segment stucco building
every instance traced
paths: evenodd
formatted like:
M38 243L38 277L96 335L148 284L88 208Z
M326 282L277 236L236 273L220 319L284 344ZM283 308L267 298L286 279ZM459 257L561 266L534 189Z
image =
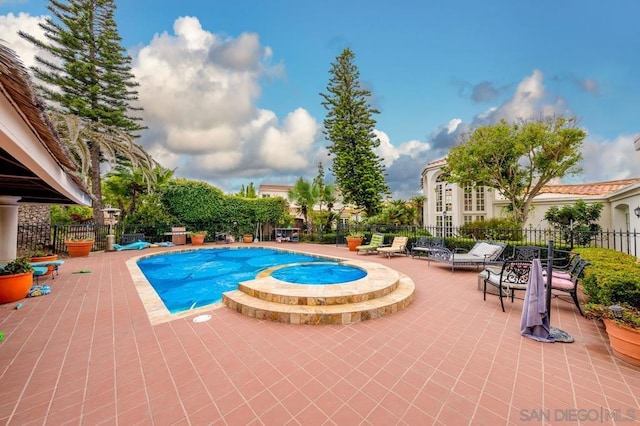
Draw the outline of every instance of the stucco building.
M599 223L603 229L618 230L640 230L640 178L565 185L548 185L535 197L525 227L544 228L550 226L544 219L545 212L552 206L559 206L572 204L581 199L589 204L599 202L604 205ZM474 221L502 217L509 202L496 191L481 187L462 187L444 182L442 168L446 161L442 159L427 164L422 172L422 186L425 199L424 209L425 225L448 228L461 226Z

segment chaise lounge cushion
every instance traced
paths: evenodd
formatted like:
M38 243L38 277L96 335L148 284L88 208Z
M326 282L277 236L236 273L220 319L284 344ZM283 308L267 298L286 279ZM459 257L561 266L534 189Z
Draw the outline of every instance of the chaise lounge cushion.
M377 248L384 246L384 234L378 233L373 234L369 243L364 245L360 245L356 247L357 255L361 252L367 253L371 252L375 253Z
M486 266L489 264L502 264L500 257L504 251L506 244L497 242L490 242L478 241L469 252L459 252L463 249L457 249L451 250L445 247L435 248L430 251L426 259L431 260L438 262L451 264L453 272L455 266Z
M493 258L498 252L502 247L484 242L479 242L481 243L476 244L472 249L467 255L477 256L481 258L487 257L487 259L493 260ZM456 259L457 258L463 255L456 255Z

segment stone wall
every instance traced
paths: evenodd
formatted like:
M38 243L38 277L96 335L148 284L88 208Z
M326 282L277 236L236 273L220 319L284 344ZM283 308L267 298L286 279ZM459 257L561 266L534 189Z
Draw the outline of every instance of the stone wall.
M18 226L19 228L17 246L18 253L23 253L27 251L36 248L37 246L50 247L52 243L51 239L50 216L50 206L45 204L39 204L19 203L18 212Z
M19 203L18 210L18 224L45 224L50 225L50 206L45 204L41 204Z

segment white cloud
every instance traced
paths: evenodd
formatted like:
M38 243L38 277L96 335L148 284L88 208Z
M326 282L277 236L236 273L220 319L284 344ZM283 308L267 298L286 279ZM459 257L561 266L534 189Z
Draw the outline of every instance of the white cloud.
M164 130L143 135L142 142L159 161L167 161L178 167L177 174L213 181L231 176L242 177L305 172L315 154L313 147L318 138L319 126L306 110L300 108L290 113L280 125L278 119L272 111L258 109L256 103L261 93L260 80L263 76L274 77L282 74L281 65L271 66L272 49L261 45L256 33L244 33L235 38L219 36L203 29L197 18L183 17L176 19L173 36L167 33L157 34L149 44L140 48L134 60L133 72L140 83L139 94L146 125Z
M596 138L588 137L584 142L582 151L583 155L582 165L583 169L582 177L585 182L634 178L640 176L640 167L639 154L634 147L634 135L621 135L612 140L599 140ZM603 153L606 153L606 167L603 167Z
M396 146L392 144L389 137L385 132L378 130L374 130L374 132L380 141L379 147L375 149L376 154L383 159L383 163L385 167L389 167L402 155L413 158L417 158L422 153L424 153L430 150L429 144L415 140L411 140L400 144Z
M544 74L538 70L534 70L532 75L526 77L519 83L513 96L493 112L493 118L496 121L502 118L509 122L511 122L521 119L537 118L541 115L546 116L566 113L566 107L564 99L560 97L551 100L543 83Z
M395 146L391 144L389 136L385 132L377 130L374 130L374 134L379 138L380 143L379 147L375 150L376 154L383 159L383 163L385 167L389 167L400 155L400 154Z
M2 34L1 39L6 45L17 53L21 61L27 68L35 65L35 56L37 55L52 61L53 57L46 51L36 47L26 40L19 36L18 32L20 30L41 40L45 40L44 32L38 25L45 20L45 16L39 16L35 17L25 13L20 13L17 15L10 13L6 15L0 15L0 28L2 28Z

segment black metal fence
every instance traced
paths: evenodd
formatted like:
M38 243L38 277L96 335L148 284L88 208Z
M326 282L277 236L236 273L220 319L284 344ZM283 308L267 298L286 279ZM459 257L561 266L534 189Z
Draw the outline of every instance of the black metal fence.
M188 223L168 225L118 224L112 226L89 223L85 224L63 225L33 224L18 224L17 247L19 254L41 249L55 253L64 253L66 249L65 242L71 238L93 238L95 242L92 251L106 250L107 244L107 234L115 235L115 243L121 243L123 234L144 234L146 241L153 242L171 241L171 228L175 226L185 227L189 231L207 231L208 233L205 241L215 241L217 235L228 233L240 238L238 229L233 224L211 223ZM271 232L272 228L268 225L263 227L263 238L269 241L272 237Z
M339 227L336 236L336 244L346 244L345 238L351 233L361 233L368 239L372 233L378 232L388 235L408 236L411 243L420 237L430 236L443 238L451 247L459 246L460 241L472 243L476 240L488 240L504 242L513 245L531 245L546 246L549 240L553 240L557 248L572 249L576 247L596 247L610 249L633 255L638 258L640 246L640 232L633 230L614 230L584 231L553 229L492 229L486 228L470 229L466 227L441 227L429 226L425 227L382 225L372 225L370 226L361 226Z
M338 245L346 244L346 236L353 232L363 233L367 239L372 233L379 232L389 236L400 235L409 237L411 243L420 237L427 236L441 237L453 247L464 241L471 243L476 240L489 240L505 242L514 245L536 245L545 246L549 240L553 239L557 247L571 249L575 247L597 247L611 249L639 257L640 233L635 230L630 231L620 230L584 231L549 229L475 229L452 227L377 225L341 227L332 231L319 231L318 241L333 242ZM114 234L116 243L120 243L124 234L144 234L147 241L153 242L170 241L171 226L184 226L188 230L206 230L208 234L205 241L215 241L218 234L229 233L239 238L238 231L232 224L220 223L186 223L170 225L147 225L143 224L129 225L118 224L114 226L93 224L65 225L18 224L18 253L43 247L55 253L66 252L65 243L69 238L95 238L94 251L107 249L107 235ZM267 225L262 227L261 239L268 241L274 240L273 226ZM327 236L336 237L328 241Z

